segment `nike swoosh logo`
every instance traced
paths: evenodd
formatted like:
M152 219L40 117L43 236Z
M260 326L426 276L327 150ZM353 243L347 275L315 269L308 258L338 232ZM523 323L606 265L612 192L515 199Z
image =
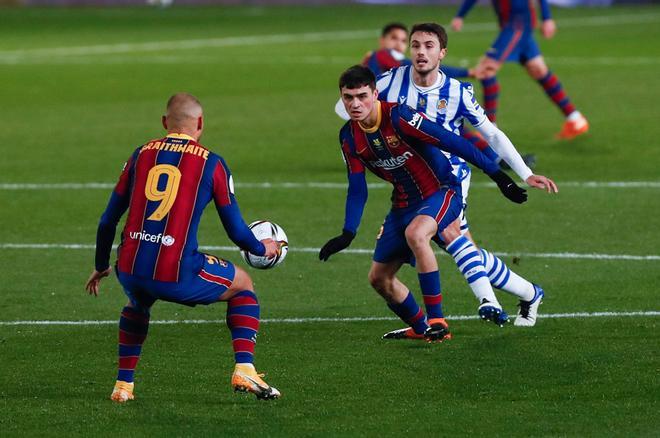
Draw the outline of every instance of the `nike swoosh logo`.
M419 213L423 210L429 208L429 206L425 206L421 208L416 212Z
M264 391L268 390L268 388L261 385L255 380L249 376L243 373L240 373L241 377L242 377L254 384L256 387L263 391Z

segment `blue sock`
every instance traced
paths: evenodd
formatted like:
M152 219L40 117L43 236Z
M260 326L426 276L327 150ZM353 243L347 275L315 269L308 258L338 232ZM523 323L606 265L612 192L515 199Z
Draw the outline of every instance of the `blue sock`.
M498 102L499 93L500 89L496 76L481 80L484 96L484 109L488 118L492 122L496 122L496 117Z
M422 273L418 273L418 277L422 293L428 319L440 318L444 317L442 309L442 298L440 276L438 271L431 271L433 272Z
M426 317L413 296L409 291L407 296L402 303L398 304L394 303L388 303L388 307L417 333L422 335L428 326Z

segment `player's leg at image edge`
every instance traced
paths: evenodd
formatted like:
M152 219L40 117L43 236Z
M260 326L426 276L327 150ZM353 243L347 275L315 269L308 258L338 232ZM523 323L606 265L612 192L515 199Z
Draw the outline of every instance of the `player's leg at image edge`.
M282 395L277 389L269 385L263 380L264 374L258 374L253 365L254 357L254 350L259 324L260 309L257 297L253 291L245 290L238 293L228 300L227 315L226 321L231 333L236 365L231 378L231 385L235 391L253 393L259 399L273 399L278 398Z
M515 296L519 299L518 312L514 325L517 326L534 326L537 318L538 308L541 303L544 295L544 291L541 287L530 282L508 268L508 266L499 258L493 254L482 248L480 251L483 264L487 275L492 286Z

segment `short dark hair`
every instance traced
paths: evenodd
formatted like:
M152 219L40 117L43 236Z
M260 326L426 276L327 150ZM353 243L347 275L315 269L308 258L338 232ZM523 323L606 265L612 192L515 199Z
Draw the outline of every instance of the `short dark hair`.
M372 90L376 90L376 78L373 72L367 67L360 65L354 65L342 73L339 80L339 85L340 91L342 88L355 89L365 86L369 86Z
M441 48L447 48L448 38L446 31L443 26L436 23L419 23L412 26L410 34L410 39L415 32L420 32L434 34L436 35L439 41Z
M397 22L393 22L386 24L382 29L381 36L383 37L385 36L394 30L398 30L396 29L402 30L407 33L408 33L408 28L403 23Z

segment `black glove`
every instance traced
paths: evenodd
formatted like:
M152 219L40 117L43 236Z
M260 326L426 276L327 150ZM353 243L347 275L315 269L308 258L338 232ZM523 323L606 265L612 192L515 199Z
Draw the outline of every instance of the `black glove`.
M355 234L347 230L343 230L342 234L329 240L322 248L319 253L319 259L323 261L327 261L330 256L343 250L349 246L354 238Z
M489 176L497 185L503 195L513 202L521 204L527 201L527 194L526 190L518 186L506 173L499 169L497 172Z

